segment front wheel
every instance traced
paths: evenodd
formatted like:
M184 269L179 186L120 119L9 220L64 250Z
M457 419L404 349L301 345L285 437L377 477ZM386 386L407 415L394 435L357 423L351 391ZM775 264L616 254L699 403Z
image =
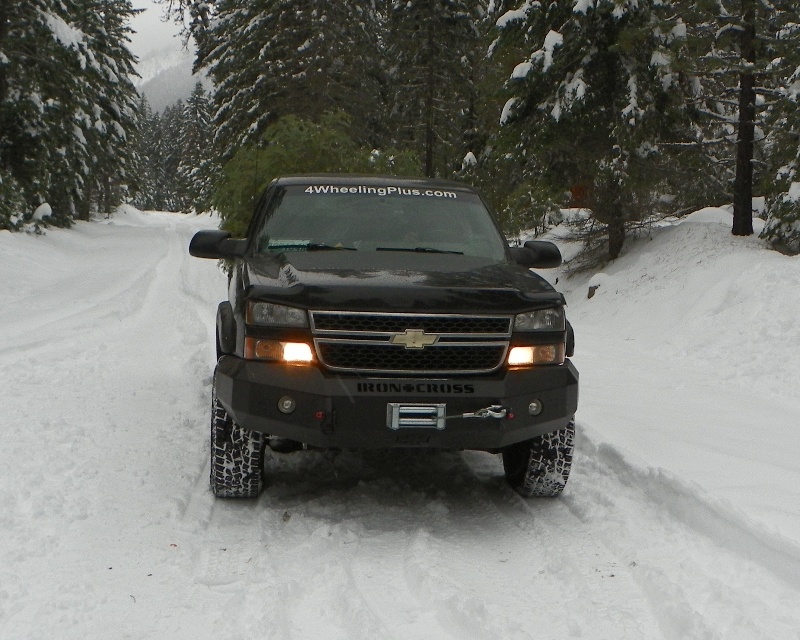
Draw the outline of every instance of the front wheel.
M210 483L212 491L217 497L232 498L254 498L259 495L263 484L263 459L266 440L263 433L244 429L234 422L231 417L215 396L213 400L211 422L211 460Z
M560 495L566 484L570 473L574 448L575 426L573 420L563 429L505 447L502 452L506 481L523 497L554 497Z

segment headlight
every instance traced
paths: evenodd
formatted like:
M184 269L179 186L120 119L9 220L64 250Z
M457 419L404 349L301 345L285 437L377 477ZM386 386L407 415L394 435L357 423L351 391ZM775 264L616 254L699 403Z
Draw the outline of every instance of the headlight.
M284 342L275 340L250 337L245 337L244 354L246 359L282 362L290 364L311 364L315 360L312 348L310 344L299 342Z
M514 323L514 331L524 332L531 331L563 331L566 327L565 315L563 307L553 307L516 315Z
M308 318L306 310L265 302L250 301L248 304L246 322L251 325L289 327L308 327Z
M508 367L523 367L539 365L560 365L564 363L565 359L565 346L562 342L558 344L548 345L518 346L511 348L508 355L507 361Z

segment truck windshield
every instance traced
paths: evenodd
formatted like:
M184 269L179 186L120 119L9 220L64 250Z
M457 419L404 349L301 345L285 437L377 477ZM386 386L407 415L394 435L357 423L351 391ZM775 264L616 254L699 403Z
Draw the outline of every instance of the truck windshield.
M277 253L295 251L345 250L459 254L501 261L505 260L505 241L480 198L474 193L421 188L336 185L284 186L272 198L270 208L258 236L257 251L261 253Z

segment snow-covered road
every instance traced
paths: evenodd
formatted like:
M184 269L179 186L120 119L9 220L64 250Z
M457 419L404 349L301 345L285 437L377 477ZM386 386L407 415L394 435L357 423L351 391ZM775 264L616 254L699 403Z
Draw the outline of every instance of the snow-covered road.
M522 500L504 484L500 458L481 453L355 452L275 455L267 462L271 487L256 501L215 501L208 489L208 431L215 305L225 296L225 278L212 261L190 259L186 250L191 233L216 221L172 214L144 214L125 207L108 223L80 223L73 231L49 230L43 238L0 232L0 405L3 409L4 462L0 467L0 638L4 640L139 639L526 639L530 638L792 640L800 638L800 454L798 435L798 332L798 260L766 252L753 240L726 253L727 234L701 219L660 231L603 274L596 297L585 299L586 278L564 282L578 338L577 364L582 374L578 448L571 480L561 500ZM740 296L752 257L764 296ZM733 337L734 320L759 329L746 346ZM678 248L689 245L707 261L694 268Z

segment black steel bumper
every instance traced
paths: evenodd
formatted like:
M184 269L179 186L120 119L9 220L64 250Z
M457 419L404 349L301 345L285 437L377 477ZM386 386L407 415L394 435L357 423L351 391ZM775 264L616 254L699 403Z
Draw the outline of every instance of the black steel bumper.
M249 361L225 355L219 362L215 374L216 396L236 422L245 428L305 443L314 447L360 449L404 447L493 450L565 427L575 415L578 402L578 372L569 360L562 366L509 371L490 377L453 378L404 378L331 375L313 366L297 366ZM390 426L387 416L390 403L444 405L447 418L438 428ZM505 418L461 417L492 405L500 405L508 411ZM294 408L289 414L279 410L279 400L288 396L293 400ZM535 416L530 414L529 405L535 401L541 402L542 412Z

